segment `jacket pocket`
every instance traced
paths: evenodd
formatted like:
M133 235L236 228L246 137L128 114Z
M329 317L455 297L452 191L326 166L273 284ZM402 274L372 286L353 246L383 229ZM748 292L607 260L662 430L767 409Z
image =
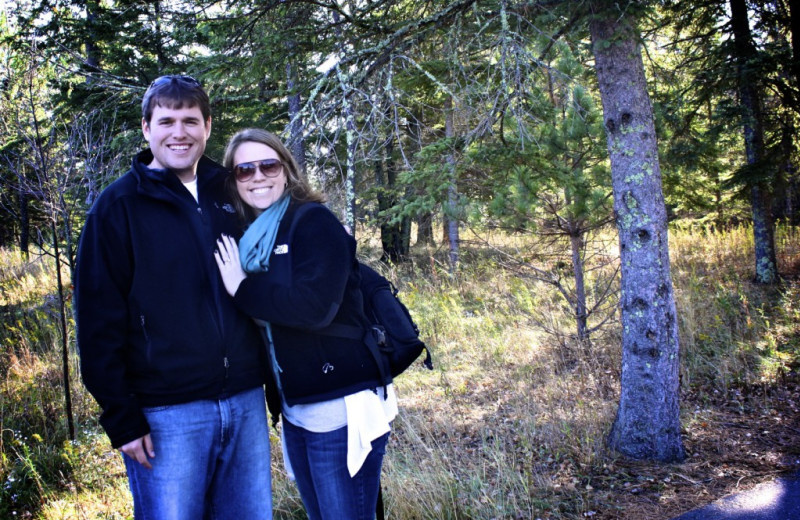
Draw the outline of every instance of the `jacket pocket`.
M148 365L152 364L152 343L149 336L147 328L146 319L144 314L140 314L139 318L141 329L145 344L145 359Z

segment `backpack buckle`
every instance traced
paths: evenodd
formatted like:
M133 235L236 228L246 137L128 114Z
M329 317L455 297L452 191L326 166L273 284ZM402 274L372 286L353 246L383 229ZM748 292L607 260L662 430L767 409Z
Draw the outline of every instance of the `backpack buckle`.
M375 337L376 341L379 346L385 346L387 343L386 333L384 328L380 326L372 325L372 330Z

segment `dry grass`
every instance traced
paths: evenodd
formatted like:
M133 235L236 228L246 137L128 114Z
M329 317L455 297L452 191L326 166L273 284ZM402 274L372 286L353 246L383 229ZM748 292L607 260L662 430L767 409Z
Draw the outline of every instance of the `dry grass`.
M670 243L682 349L682 420L688 460L668 465L628 460L606 450L603 440L614 418L618 393L620 342L615 323L593 336L590 344L569 340L571 324L557 295L549 288L499 267L498 257L483 250L465 248L463 272L451 278L442 264L443 251L417 251L412 264L385 271L395 281L434 352L435 372L415 367L396 380L401 404L384 467L383 480L388 517L399 519L609 519L613 518L668 519L711 500L798 467L800 384L798 377L800 285L790 279L780 290L750 284L752 241L746 228L717 233L693 231L673 232ZM128 518L130 507L119 457L109 451L95 421L96 406L78 390L80 441L51 449L55 457L74 461L62 466L63 477L38 479L42 500L17 510L19 518ZM0 485L8 485L9 475L20 475L24 460L39 464L41 459L22 452L36 428L50 428L52 441L59 439L58 379L50 346L18 338L23 329L6 335L0 371L4 378L2 413L4 418ZM294 486L282 474L278 436L273 433L274 494L276 518L304 518ZM778 237L782 273L800 272L800 238L784 230ZM49 410L24 429L17 418L27 406ZM563 328L564 334L545 334L537 324L545 321ZM9 306L28 299L11 297L10 282L1 281ZM521 240L496 237L499 247L520 248ZM367 256L377 256L374 246L365 241L360 247Z
M664 465L627 460L605 450L604 438L615 414L618 393L619 339L613 327L595 336L589 346L542 333L533 323L549 316L549 323L566 323L558 297L542 285L518 280L513 274L496 268L485 258L468 262L467 272L456 281L430 270L424 280L439 279L432 288L418 282L404 286L403 296L429 335L439 363L435 374L416 371L397 381L404 406L384 472L391 513L397 518L615 518L668 519L725 494L799 466L793 446L800 435L794 420L798 403L797 325L798 287L790 281L780 291L751 285L749 268L752 245L749 230L742 228L720 233L677 232L671 239L673 274L681 319L683 414L688 459L684 464ZM785 234L781 236L782 269L787 272L786 257L799 243ZM416 278L410 273L399 273L399 280Z

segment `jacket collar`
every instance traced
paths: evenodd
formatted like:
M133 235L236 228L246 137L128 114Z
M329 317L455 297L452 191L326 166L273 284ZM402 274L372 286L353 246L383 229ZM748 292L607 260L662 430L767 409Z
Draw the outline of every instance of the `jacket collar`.
M161 169L152 169L147 166L153 159L153 155L150 149L146 149L135 156L132 165L132 171L137 180L139 192L152 197L162 199L172 199L175 193L179 193L178 189L183 187L178 177L167 170ZM198 191L203 191L204 187L216 182L222 182L227 172L222 166L203 155L198 164L197 173Z

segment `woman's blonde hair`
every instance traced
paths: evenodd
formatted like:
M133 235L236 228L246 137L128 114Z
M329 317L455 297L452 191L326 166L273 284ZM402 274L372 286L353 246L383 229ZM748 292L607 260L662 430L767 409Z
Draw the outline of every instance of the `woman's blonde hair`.
M239 131L229 140L224 154L223 165L230 172L225 182L225 187L230 195L238 215L247 223L253 222L257 215L251 207L244 203L238 193L235 176L232 172L235 165L233 164L235 152L242 143L249 142L254 142L263 144L273 149L284 165L287 181L285 192L294 200L304 202L318 202L323 203L327 200L324 195L311 187L304 173L300 169L295 159L280 139L274 134L266 130L255 128L250 128Z

